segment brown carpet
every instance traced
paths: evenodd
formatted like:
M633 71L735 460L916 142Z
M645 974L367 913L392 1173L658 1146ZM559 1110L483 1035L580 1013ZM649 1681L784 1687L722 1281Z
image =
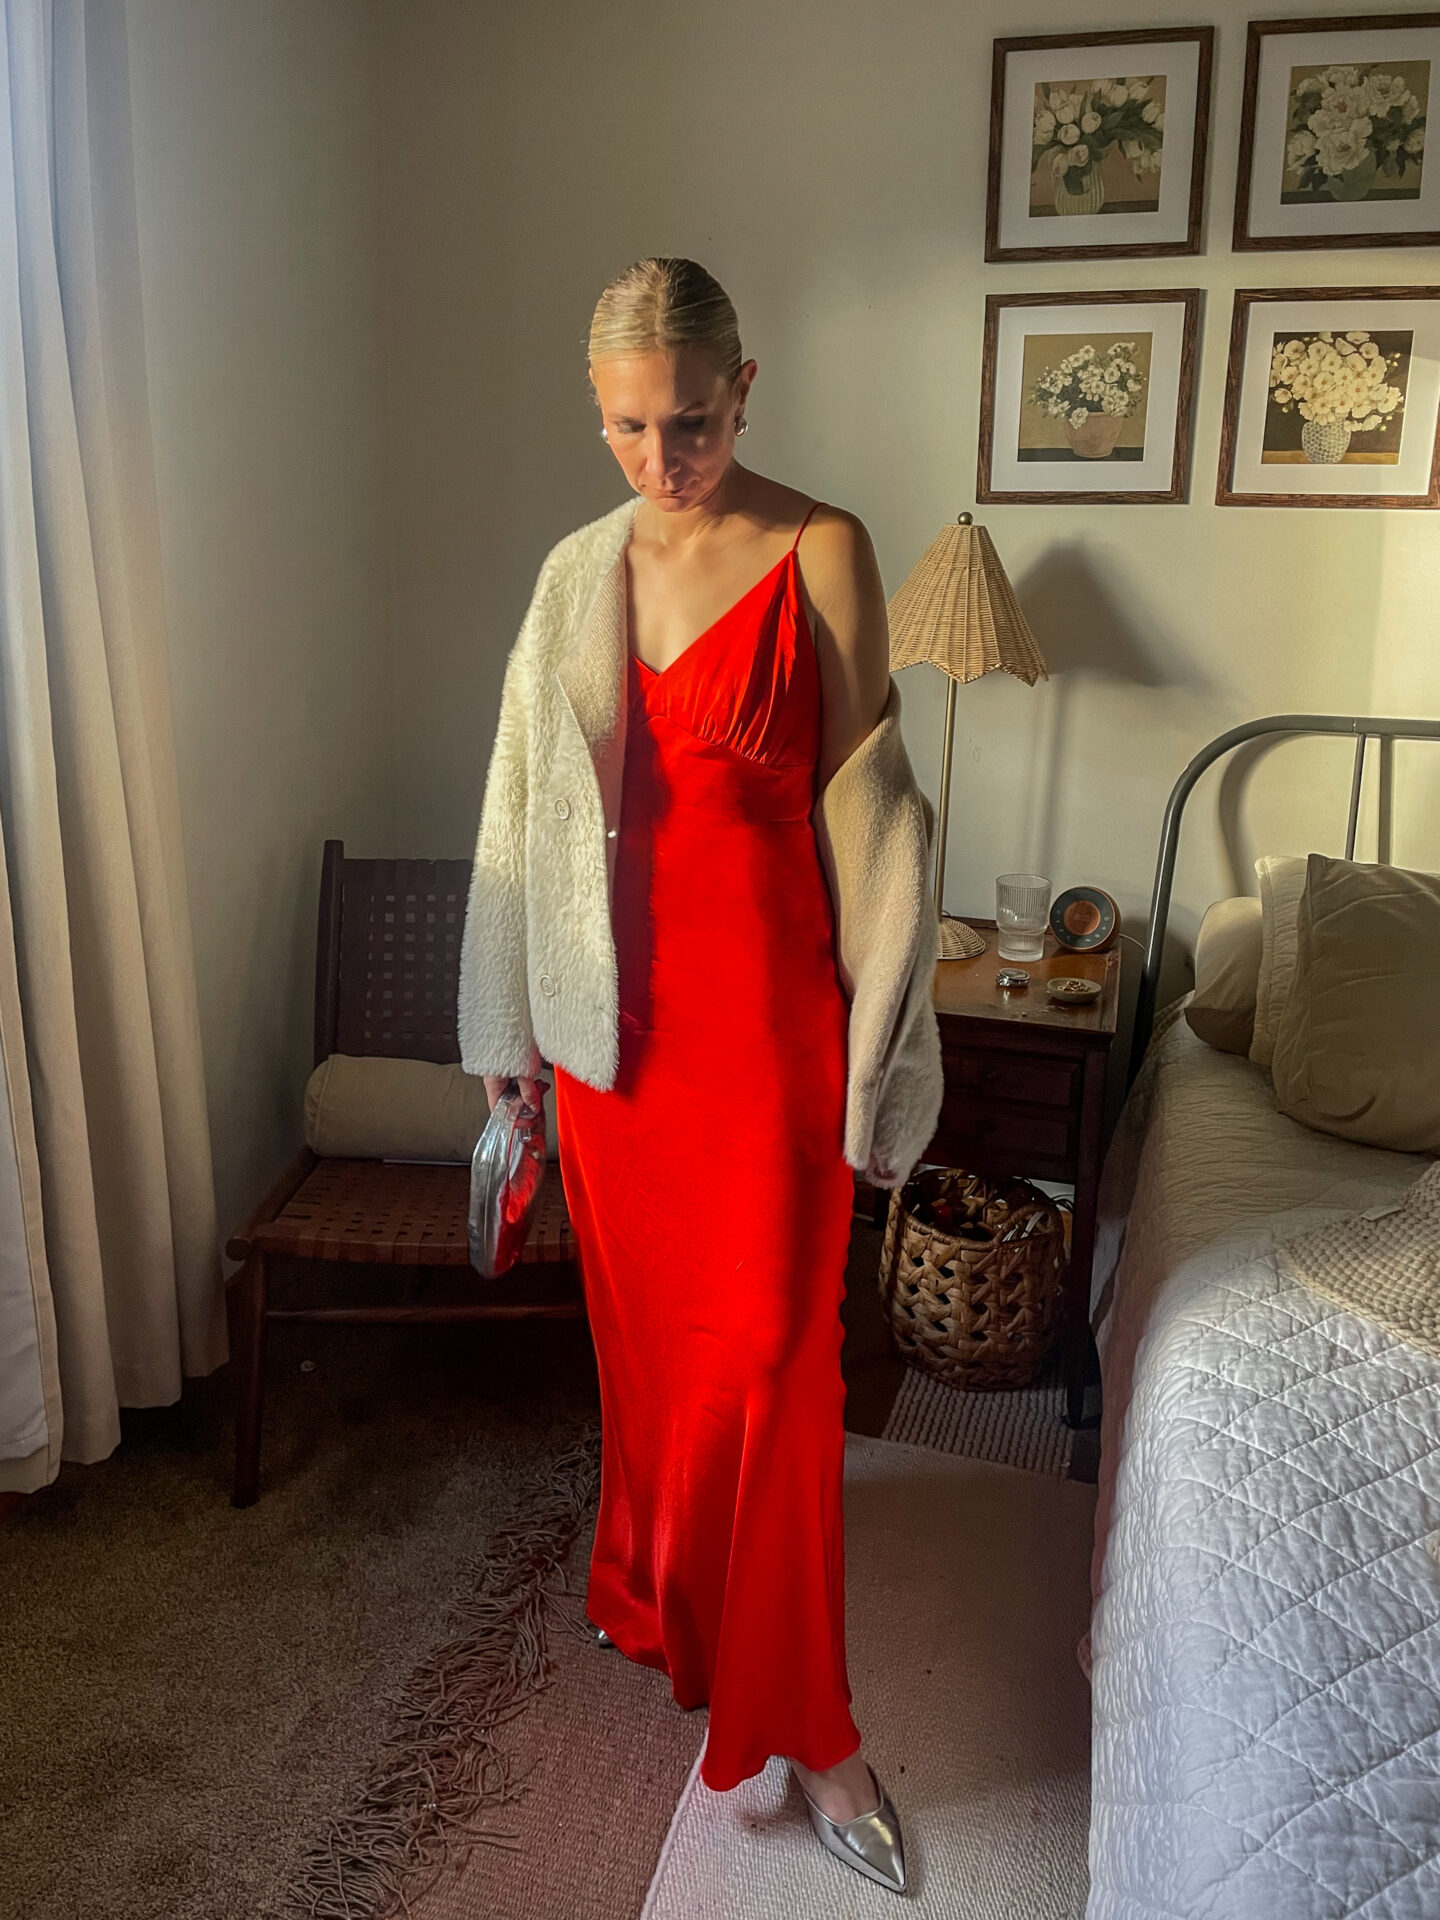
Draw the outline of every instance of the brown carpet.
M243 1512L229 1505L233 1423L229 1369L188 1385L177 1407L124 1413L122 1447L95 1467L64 1467L54 1485L23 1502L0 1531L0 1585L6 1596L0 1671L0 1812L4 1835L0 1916L21 1920L262 1920L312 1837L347 1799L391 1720L392 1704L421 1654L441 1640L466 1567L573 1437L595 1430L599 1410L587 1330L582 1322L448 1328L282 1328L273 1333L261 1500Z

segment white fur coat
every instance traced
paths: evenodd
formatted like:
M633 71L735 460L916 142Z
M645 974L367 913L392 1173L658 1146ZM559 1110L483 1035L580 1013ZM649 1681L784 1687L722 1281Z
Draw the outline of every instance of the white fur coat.
M498 725L487 776L462 944L458 1022L463 1067L472 1074L528 1074L549 1060L598 1089L613 1087L618 1069L618 978L610 917L628 712L624 550L639 500L637 496L561 539L546 556L504 676ZM811 818L836 913L838 970L849 999L845 1159L876 1185L893 1188L907 1179L936 1128L943 1091L940 1042L932 995L939 931L927 872L934 811L916 784L900 731L900 693L894 679L880 722L833 774L816 801Z

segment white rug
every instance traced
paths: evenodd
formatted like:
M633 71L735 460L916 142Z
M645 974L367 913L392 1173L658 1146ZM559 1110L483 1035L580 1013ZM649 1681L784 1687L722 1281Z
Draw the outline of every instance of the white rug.
M1086 1903L1090 1735L1088 1686L1072 1651L1090 1621L1088 1570L1096 1488L1090 1485L883 1439L846 1434L847 1663L867 1757L891 1793L905 1833L909 1886L904 1897L863 1878L824 1851L810 1827L798 1786L781 1758L731 1793L714 1793L701 1783L697 1756L661 1851L639 1920L899 1920L1082 1920Z

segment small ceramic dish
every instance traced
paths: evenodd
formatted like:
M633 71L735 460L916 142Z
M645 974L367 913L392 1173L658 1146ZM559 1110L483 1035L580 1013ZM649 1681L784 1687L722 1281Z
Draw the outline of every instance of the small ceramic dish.
M1052 977L1047 984L1048 997L1064 1004L1081 1005L1090 1003L1099 998L1103 990L1103 983L1078 977Z

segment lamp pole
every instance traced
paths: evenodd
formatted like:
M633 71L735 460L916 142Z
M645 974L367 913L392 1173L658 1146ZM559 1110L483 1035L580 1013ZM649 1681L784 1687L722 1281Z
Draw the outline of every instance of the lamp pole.
M957 702L957 681L947 674L947 697L935 861L935 896L937 911L943 916L943 894L951 778L951 766Z
M947 693L936 843L934 895L937 912L943 918L943 895L954 736L957 704L957 680L947 672ZM957 517L957 524L964 526L972 525L972 514L963 511Z

